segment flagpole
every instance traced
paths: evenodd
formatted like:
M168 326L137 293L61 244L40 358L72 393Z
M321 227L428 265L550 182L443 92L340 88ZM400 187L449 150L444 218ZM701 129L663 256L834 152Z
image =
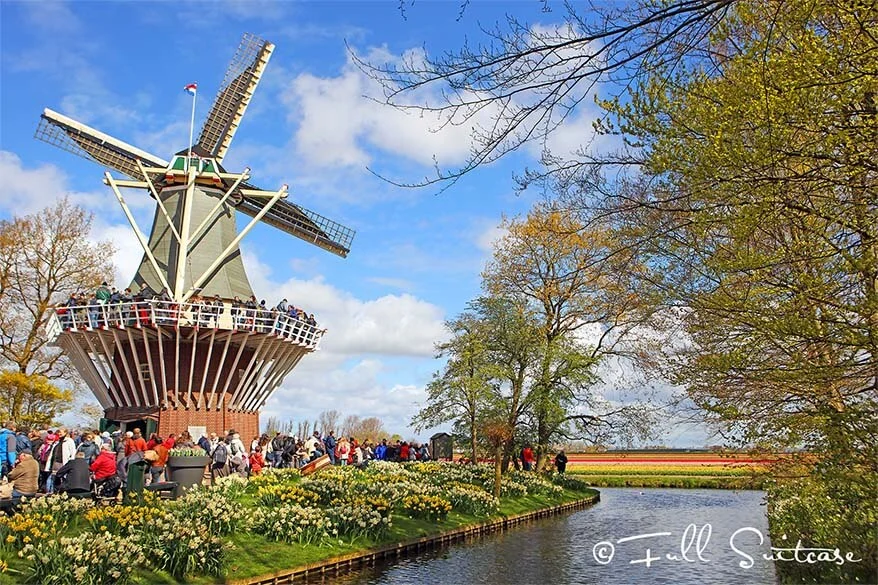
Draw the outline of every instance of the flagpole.
M197 95L197 87L193 94L192 106L191 115L190 125L189 140L189 150L187 158L186 170L188 175L189 166L192 153L192 149L194 129L194 124L195 110Z

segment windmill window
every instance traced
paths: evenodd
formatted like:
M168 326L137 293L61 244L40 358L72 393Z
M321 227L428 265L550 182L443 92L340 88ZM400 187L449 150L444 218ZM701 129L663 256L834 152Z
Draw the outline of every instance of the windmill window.
M140 376L142 380L146 381L150 381L151 377L151 372L148 363L141 363L140 366Z
M202 164L201 171L204 172L215 173L214 161L210 159L203 159Z

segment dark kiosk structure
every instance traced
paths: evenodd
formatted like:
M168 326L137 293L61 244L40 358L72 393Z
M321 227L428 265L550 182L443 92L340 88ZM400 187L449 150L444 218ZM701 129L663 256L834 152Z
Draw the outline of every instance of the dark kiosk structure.
M244 36L195 143L166 161L46 108L36 132L37 138L105 166L104 181L112 190L145 253L131 285L132 291L152 291L125 301L74 308L57 308L47 327L54 343L65 351L104 409L106 421L127 428L136 426L165 435L182 430L220 432L233 428L248 438L258 434L259 409L304 355L316 350L323 332L305 321L285 313L257 309L232 309L231 302L236 296L246 301L253 293L241 257L239 242L257 223L263 222L344 258L348 254L354 231L287 201L287 185L271 192L250 185L249 168L239 173L227 171L221 164L275 46L251 35ZM155 214L148 238L140 229L122 194L122 189L140 189L155 200ZM236 222L237 212L252 218L239 233ZM109 170L127 177L115 178Z

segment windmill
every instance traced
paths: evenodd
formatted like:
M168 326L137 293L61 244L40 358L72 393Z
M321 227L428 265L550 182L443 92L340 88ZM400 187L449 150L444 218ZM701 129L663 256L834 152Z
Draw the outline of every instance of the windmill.
M353 230L287 201L287 185L273 192L252 186L248 168L241 173L229 172L221 164L273 51L274 44L245 33L195 143L177 153L167 161L49 109L44 109L35 137L106 167L103 182L111 188L144 253L130 288L143 294L115 302L59 307L46 326L54 343L63 349L105 410L105 422L128 428L136 426L165 435L189 428L196 440L202 431L221 432L233 428L249 437L258 434L258 411L303 356L316 350L322 334L314 324L289 313L232 305L233 298L249 299L253 293L241 257L239 243L260 221L341 257L347 257L354 234ZM121 190L141 189L156 201L153 223L148 238L138 225ZM235 210L251 218L245 227L238 232ZM127 178L114 178L112 170Z

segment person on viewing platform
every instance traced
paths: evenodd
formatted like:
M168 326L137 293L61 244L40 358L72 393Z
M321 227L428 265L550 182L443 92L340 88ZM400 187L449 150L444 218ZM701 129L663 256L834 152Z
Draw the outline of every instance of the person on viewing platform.
M286 298L283 298L276 306L277 311L286 314L288 313L288 302Z
M244 304L239 296L235 296L231 303L231 313L234 329L239 329L243 325L244 317Z
M31 453L26 452L21 454L15 466L8 474L8 479L13 485L12 497L31 496L37 493L39 488L39 464L33 457Z
M101 323L101 310L102 306L95 295L93 293L88 300L88 326L93 329L99 327Z
M133 325L133 313L131 308L131 304L133 301L133 296L130 288L126 288L120 295L119 303L121 303L120 312L120 318L125 326L129 326Z
M95 296L100 303L100 304L104 305L108 303L112 295L112 293L105 280L95 291Z
M212 307L213 325L215 328L219 327L221 315L224 309L224 303L219 294L216 294L212 303Z
M557 469L558 473L565 473L568 459L563 448L555 457L555 465Z
M149 322L150 307L148 301L152 299L155 295L154 291L145 283L142 283L139 292L135 295L133 300L137 303L137 319L139 324L144 325L148 324Z
M251 329L255 329L256 312L258 308L258 303L255 295L251 295L247 302L245 303L246 313L246 325Z

